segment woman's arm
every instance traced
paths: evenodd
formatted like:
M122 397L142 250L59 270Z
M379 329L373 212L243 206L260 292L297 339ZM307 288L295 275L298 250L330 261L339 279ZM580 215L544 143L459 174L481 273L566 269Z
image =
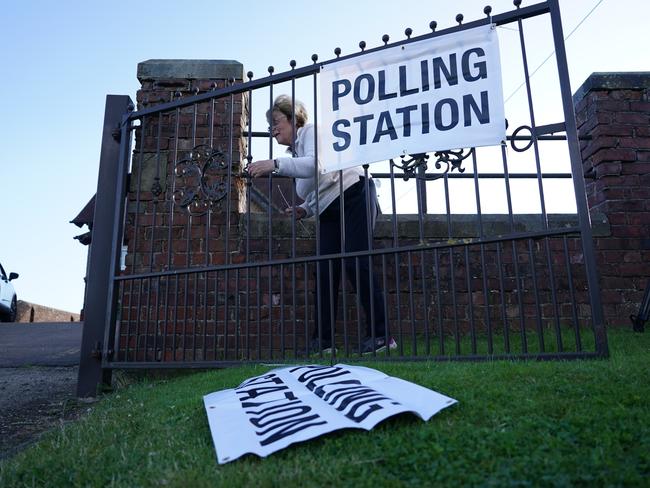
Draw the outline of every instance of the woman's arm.
M300 178L310 178L314 176L315 153L314 128L311 125L304 128L301 134L301 155L296 157L289 156L276 158L278 167L277 174L285 176ZM259 177L267 175L275 170L275 165L274 160L259 160L249 164L246 169L252 177Z
M276 158L278 162L278 174L285 176L300 178L310 178L314 176L315 158L315 151L314 128L312 124L304 128L301 134L301 155L294 157L280 157ZM318 169L320 170L320 164Z

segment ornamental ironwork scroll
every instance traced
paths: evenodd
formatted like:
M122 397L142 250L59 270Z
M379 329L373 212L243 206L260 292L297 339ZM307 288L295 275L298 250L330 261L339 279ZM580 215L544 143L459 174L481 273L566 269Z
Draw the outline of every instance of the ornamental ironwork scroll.
M402 178L406 181L414 177L429 180L435 180L454 170L464 174L463 161L466 159L474 152L474 148L468 149L463 149L443 151L438 151L432 154L435 158L434 168L440 172L433 173L425 173L429 168L429 161L430 155L426 153L420 153L400 156L400 162L397 162L393 159L390 160L391 167L403 171Z
M211 210L228 195L228 191L226 182L228 169L224 153L220 150L216 150L206 145L200 145L193 148L189 153L187 158L180 161L175 165L174 174L174 203L185 210L191 215L200 216Z

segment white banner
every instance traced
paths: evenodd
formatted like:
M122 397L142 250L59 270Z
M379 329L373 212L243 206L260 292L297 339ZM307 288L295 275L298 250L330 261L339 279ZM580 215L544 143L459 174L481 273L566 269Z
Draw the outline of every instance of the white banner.
M490 25L381 50L323 66L320 75L319 157L325 172L386 160L401 155L498 144L505 139L505 121L497 29Z
M455 400L428 389L369 368L339 364L334 366L311 365L280 368L247 380L236 388L220 391L204 396L204 403L219 464L225 464L249 452L264 457L293 443L307 440L338 429L351 428L372 429L376 424L389 417L404 412L412 412L426 421L442 409L456 403Z

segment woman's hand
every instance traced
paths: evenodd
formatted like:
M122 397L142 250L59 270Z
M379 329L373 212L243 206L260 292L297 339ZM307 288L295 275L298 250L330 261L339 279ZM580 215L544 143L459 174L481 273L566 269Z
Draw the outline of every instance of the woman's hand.
M293 207L286 208L284 211L285 215L289 216L293 216L295 220L299 220L304 218L306 215L306 210L302 207L298 206L291 208Z
M251 163L246 167L246 171L253 177L259 177L267 175L271 173L275 170L275 165L273 160L259 160Z

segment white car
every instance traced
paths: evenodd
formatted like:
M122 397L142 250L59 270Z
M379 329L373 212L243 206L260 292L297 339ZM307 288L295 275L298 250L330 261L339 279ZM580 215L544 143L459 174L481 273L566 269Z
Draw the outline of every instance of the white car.
M11 272L8 276L0 263L0 321L9 322L14 322L17 314L17 297L11 281L19 277L18 273Z

